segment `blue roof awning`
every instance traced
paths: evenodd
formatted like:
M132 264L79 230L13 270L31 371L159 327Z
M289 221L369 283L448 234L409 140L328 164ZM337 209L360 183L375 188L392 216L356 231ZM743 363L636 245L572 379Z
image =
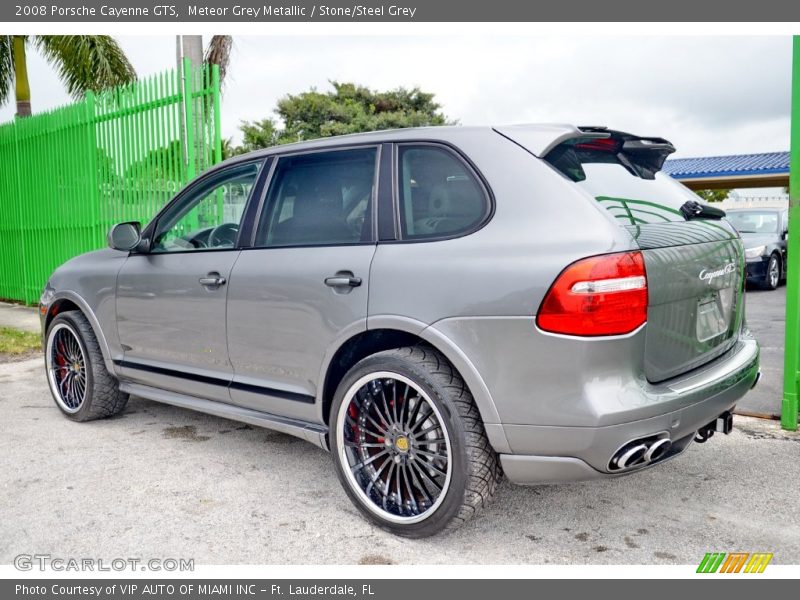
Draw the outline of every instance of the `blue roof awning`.
M772 175L789 175L789 151L757 154L751 154L677 159L667 160L662 171L679 180L684 180L700 178L705 179L730 178Z

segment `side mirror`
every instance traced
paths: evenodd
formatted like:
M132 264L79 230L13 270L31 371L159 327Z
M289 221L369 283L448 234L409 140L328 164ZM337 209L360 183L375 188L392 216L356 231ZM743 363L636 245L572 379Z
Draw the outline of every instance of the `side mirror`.
M788 238L788 230L784 230L782 233L782 238L783 240L787 240Z
M129 251L134 250L140 243L141 239L140 222L123 222L113 226L109 232L108 237L108 243L111 248L122 251Z

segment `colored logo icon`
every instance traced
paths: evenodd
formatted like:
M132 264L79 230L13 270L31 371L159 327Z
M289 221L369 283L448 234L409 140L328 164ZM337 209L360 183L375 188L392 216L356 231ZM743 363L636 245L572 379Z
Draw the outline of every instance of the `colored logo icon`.
M763 573L773 556L773 553L743 553L706 553L699 565L696 572L701 573Z

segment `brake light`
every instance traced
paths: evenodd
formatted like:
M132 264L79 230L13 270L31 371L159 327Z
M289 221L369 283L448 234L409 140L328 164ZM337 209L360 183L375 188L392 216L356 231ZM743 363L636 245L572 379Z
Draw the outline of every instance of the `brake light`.
M579 142L574 145L576 149L581 150L607 152L615 153L619 151L622 145L621 140L613 138L599 138L583 142Z
M641 252L627 252L590 257L571 264L561 273L545 296L537 316L537 324L543 331L578 336L601 336L627 334L646 322L648 297L645 265Z

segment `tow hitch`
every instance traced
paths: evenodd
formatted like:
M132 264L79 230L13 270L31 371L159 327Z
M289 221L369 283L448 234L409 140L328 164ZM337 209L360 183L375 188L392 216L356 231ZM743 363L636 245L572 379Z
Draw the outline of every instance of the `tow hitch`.
M698 429L693 440L698 443L704 443L714 435L714 433L719 432L729 435L733 427L733 415L729 410L720 415L713 421Z

